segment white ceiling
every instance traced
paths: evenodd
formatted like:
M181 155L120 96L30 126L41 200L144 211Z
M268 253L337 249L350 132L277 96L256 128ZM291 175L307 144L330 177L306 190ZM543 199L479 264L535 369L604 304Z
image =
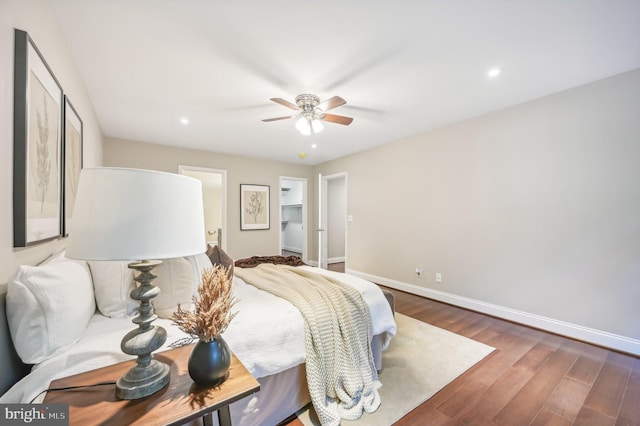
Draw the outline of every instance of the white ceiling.
M305 0L50 0L106 136L309 164L315 164L640 67L640 0L426 0L402 1L326 0L321 2ZM292 101L300 93L313 93L324 99L339 94L348 104L330 112L355 117L350 127L327 123L323 134L299 136L292 120L264 123L260 119L290 114L290 110L268 100L276 96ZM500 66L502 73L497 79L487 79L487 70ZM305 160L298 158L299 152L309 153ZM189 118L189 125L180 124L183 116Z

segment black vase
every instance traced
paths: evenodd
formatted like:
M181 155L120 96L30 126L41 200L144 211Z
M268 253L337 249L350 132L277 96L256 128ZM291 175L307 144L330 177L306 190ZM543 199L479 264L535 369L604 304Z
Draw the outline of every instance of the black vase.
M204 386L215 386L224 382L227 378L231 360L231 350L225 341L221 336L209 342L198 341L195 345L190 356L188 363L188 372L194 382L199 385Z

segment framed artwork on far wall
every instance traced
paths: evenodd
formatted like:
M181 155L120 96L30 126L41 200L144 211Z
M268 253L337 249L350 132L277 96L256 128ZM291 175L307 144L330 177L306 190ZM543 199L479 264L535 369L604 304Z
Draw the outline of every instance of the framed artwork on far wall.
M62 189L62 168L61 163L63 90L43 57L27 33L16 28L15 32L14 73L14 162L13 203L14 247L24 247L60 237L62 233Z
M67 237L72 226L72 215L75 202L80 174L83 164L83 123L77 112L69 100L68 96L64 96L64 133L63 150L64 154L63 169L63 214L62 235Z
M240 187L240 209L241 215L240 219L241 225L241 230L266 230L270 229L270 218L269 214L270 204L270 187L267 185L241 184Z

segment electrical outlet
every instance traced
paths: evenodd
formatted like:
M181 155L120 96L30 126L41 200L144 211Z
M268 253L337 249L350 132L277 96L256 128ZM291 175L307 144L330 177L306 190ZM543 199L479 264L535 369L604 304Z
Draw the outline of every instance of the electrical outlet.
M442 274L440 273L436 273L435 275L435 279L436 283L442 283Z
M415 271L417 279L418 278L422 278L422 272L421 268L417 267Z

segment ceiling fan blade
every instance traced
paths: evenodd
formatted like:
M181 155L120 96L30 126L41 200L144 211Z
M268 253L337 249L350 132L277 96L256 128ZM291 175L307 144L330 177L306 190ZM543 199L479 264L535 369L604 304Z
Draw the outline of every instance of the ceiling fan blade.
M326 121L343 125L350 125L353 120L353 118L339 115L329 114L324 114L319 118L322 120Z
M342 105L346 104L346 101L342 98L338 96L334 96L324 101L317 106L317 108L324 112Z
M270 100L288 108L294 110L298 110L299 108L298 106L284 99L280 98L271 98Z
M272 118L265 119L261 120L264 122L268 122L280 120L288 119L292 117L291 115L289 116L284 116Z

